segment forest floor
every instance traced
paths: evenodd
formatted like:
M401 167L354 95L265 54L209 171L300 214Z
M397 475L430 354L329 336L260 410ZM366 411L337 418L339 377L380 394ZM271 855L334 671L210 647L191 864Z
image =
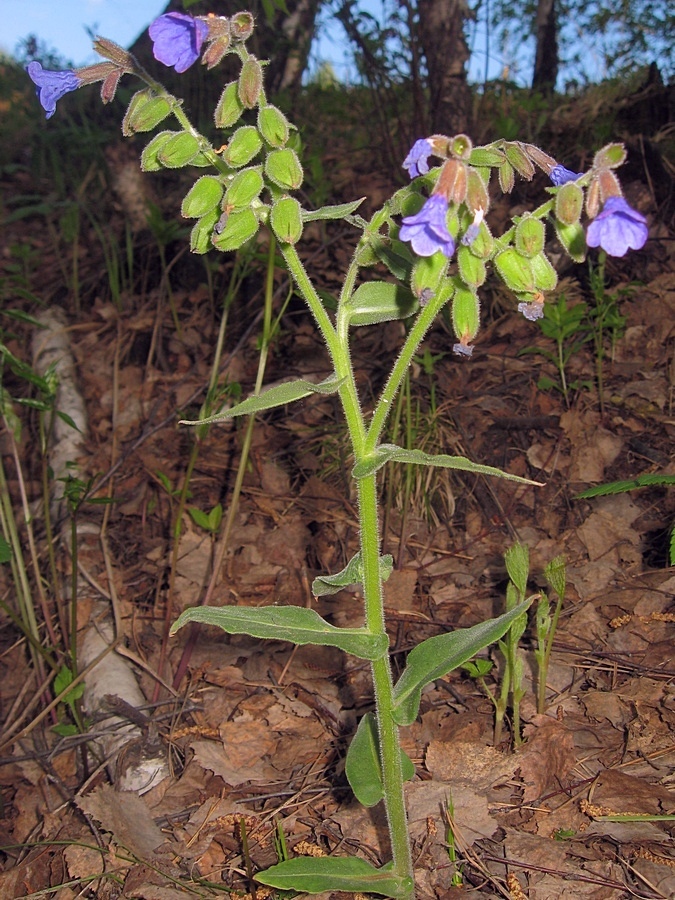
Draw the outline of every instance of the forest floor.
M510 727L494 746L494 709L483 688L463 670L452 672L424 693L419 719L403 731L403 746L417 768L407 794L419 898L475 897L612 899L675 897L673 837L675 806L675 569L668 567L668 539L675 517L675 492L659 486L582 501L575 495L593 485L655 472L675 474L675 237L643 179L626 183L627 197L650 218L650 239L643 251L607 263L606 285L626 323L605 361L601 397L592 341L578 347L566 365L568 392L537 387L542 375L557 383L560 375L539 350L555 353L555 343L514 311L512 300L495 282L485 292L485 319L472 360L452 357L452 333L442 321L425 339L433 363L412 373L410 428L418 447L462 455L542 483L536 488L464 473L398 475L385 498L384 547L396 564L385 588L393 667L398 671L407 651L424 638L481 621L502 612L507 578L502 554L517 541L529 547L532 591L544 588L543 569L559 554L566 559L567 587L548 674L545 712L537 714L533 629L522 640L527 692L522 703L523 743L514 750ZM165 900L255 891L250 874L275 862L281 832L290 853L359 855L377 865L387 860L386 832L379 809L366 810L353 801L344 773L345 747L372 699L368 666L331 648L271 644L200 628L178 689L172 688L191 630L168 639L168 626L182 609L201 602L219 540L186 513L176 529L176 504L195 436L176 419L196 417L209 375L219 315L196 262L173 286L177 334L164 282L130 292L115 304L102 289L76 313L59 274L64 264L49 233L24 217L1 229L0 275L16 275L16 245L40 258L30 291L67 309L67 335L88 420L77 454L79 476L93 479L110 505L83 504L78 513L78 626L82 634L112 602L122 638L116 654L132 666L148 704L140 749L150 730L168 756L169 774L148 792L123 791L85 748L92 734L59 736L52 727L68 713L64 703L38 716L54 692L41 683L19 632L1 611L0 662L0 896L123 897ZM257 606L273 603L311 606L336 625L359 624L360 607L357 589L316 600L309 589L315 575L340 570L357 549L357 522L346 439L334 398L317 396L257 420L238 514L212 603ZM201 440L188 505L204 513L229 504L246 423L214 425ZM255 381L263 266L248 274L232 313L220 377L249 394ZM288 306L273 344L265 380L327 376L330 367L308 316L295 298ZM353 354L365 405L378 389L401 342L402 324L356 329ZM354 248L354 231L333 225L310 233L301 253L324 290L333 292ZM344 199L394 188L355 155L332 159L328 150L323 167L336 173ZM595 304L586 266L566 270L551 302ZM40 493L39 438L32 419L19 444L31 500ZM78 258L81 284L93 283L106 264L95 233L84 229ZM40 333L18 322L6 344L29 364ZM69 577L68 520L53 544L60 581ZM18 479L6 434L1 445L12 498L20 508ZM3 174L4 196L30 192L26 174ZM110 236L124 241L120 197L110 215ZM500 655L493 647L486 688L496 692ZM12 581L6 565L0 573L3 601L12 606ZM289 289L277 272L278 305ZM45 537L38 530L40 559L46 564ZM120 150L117 166L135 184ZM165 216L181 199L163 198Z

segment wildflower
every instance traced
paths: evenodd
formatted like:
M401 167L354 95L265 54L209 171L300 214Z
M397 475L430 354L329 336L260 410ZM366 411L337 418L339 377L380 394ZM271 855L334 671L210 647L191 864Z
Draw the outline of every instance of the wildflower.
M83 82L73 70L55 71L44 70L41 64L37 61L32 61L26 67L29 76L37 88L37 95L41 105L45 111L47 119L51 118L56 110L56 103L67 93L78 89Z
M642 214L631 208L624 198L620 196L610 196L606 201L602 210L599 214L588 226L586 237L586 242L589 247L600 247L611 256L624 256L628 249L638 250L644 246L648 236L648 228L646 219Z
M473 222L468 227L461 239L461 243L465 246L470 246L479 234L480 224L484 217L484 209L480 208L475 211Z
M471 357L474 349L473 345L461 341L454 344L452 348L453 353L460 356Z
M578 179L582 173L576 173L557 163L549 173L549 177L554 186L559 187L571 181Z
M170 12L159 17L149 26L149 34L154 44L153 55L157 60L165 65L174 67L176 72L183 73L199 58L202 46L209 33L209 29L207 23L201 19L177 12Z
M410 178L414 178L420 175L426 174L429 170L428 158L434 150L428 140L421 139L416 141L403 163L403 167L408 171Z
M527 319L534 322L544 317L544 311L543 302L538 302L520 302L517 307L519 312Z
M414 252L419 256L432 256L437 250L441 250L446 257L451 257L455 249L455 243L447 228L446 219L449 206L448 201L442 196L434 193L425 203L421 210L417 214L404 218L399 236L402 241L410 241Z

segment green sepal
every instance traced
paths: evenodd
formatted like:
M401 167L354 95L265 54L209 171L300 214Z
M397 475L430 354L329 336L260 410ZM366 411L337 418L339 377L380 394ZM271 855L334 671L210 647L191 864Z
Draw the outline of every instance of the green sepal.
M414 295L420 299L427 292L425 300L436 294L442 279L447 272L449 261L443 252L439 250L430 256L419 258L414 265L411 277L411 287Z
M198 140L191 134L187 132L179 132L169 139L158 152L157 157L160 163L167 168L181 168L191 163L200 152L200 148Z
M215 225L220 217L220 209L215 209L200 218L195 224L192 229L190 237L190 247L192 252L199 254L203 254L214 248L211 239Z
M167 130L159 133L149 142L142 152L141 157L141 170L145 172L153 172L161 170L163 165L159 158L159 154L164 148L169 141L180 133Z
M284 190L296 190L302 185L303 177L303 170L297 155L291 148L270 151L267 156L265 166L265 174L273 183Z
M520 483L542 486L537 482L518 476L507 473L495 467L478 464L465 457L444 455L432 455L416 449L407 449L391 444L380 444L373 453L357 462L352 471L353 477L359 479L374 474L389 461L454 469L498 477Z
M317 384L302 380L297 380L283 383L270 388L256 396L252 396L230 408L207 418L193 421L187 420L181 420L179 424L192 425L202 425L222 421L233 417L255 413L278 407L304 398L313 393L328 395L337 392L344 379L338 379L334 374L327 379Z
M349 318L349 324L353 326L363 326L377 324L389 321L405 319L414 314L419 308L419 301L406 287L389 282L374 281L361 284L354 293L348 302Z
M335 594L343 588L350 585L363 583L363 573L361 553L355 554L345 567L339 572L333 575L322 575L315 578L312 584L312 592L315 597ZM379 561L379 571L380 577L383 582L387 581L393 569L393 557L389 554L384 554Z
M478 234L471 243L468 248L472 254L483 260L487 259L492 253L494 246L494 239L486 223L484 221L480 223Z
M303 221L307 222L319 220L332 220L343 219L353 214L365 200L365 196L352 202L341 204L325 206L318 209L309 211L303 209L302 214Z
M514 168L508 161L504 161L504 163L499 167L498 172L499 182L502 193L507 194L513 190L515 183Z
M395 875L391 862L379 869L357 857L340 858L334 857L297 857L278 864L255 876L255 880L262 884L281 890L316 894L328 891L359 892L378 894L396 899L410 897L413 889L412 879Z
M477 334L480 326L480 300L475 291L461 283L456 287L451 304L451 316L454 330L458 339L468 342L472 341ZM481 261L473 257L477 263Z
M611 143L602 148L595 155L593 163L594 168L616 168L622 165L625 161L627 154L625 147L622 143Z
M557 220L566 225L572 225L579 222L583 209L584 193L581 187L573 180L562 185L556 193L555 200L555 216Z
M558 276L556 271L546 255L542 252L530 260L537 290L542 291L552 291L556 286L558 282Z
M377 727L375 716L371 713L367 713L361 718L356 732L348 748L345 764L345 774L357 800L366 807L373 807L384 798L384 782ZM411 780L415 774L415 766L405 752L400 750L403 781Z
M457 251L457 258L459 273L463 281L468 285L474 288L478 288L484 283L487 274L485 264L468 246L460 245Z
M223 185L218 177L206 175L198 179L183 200L181 206L181 214L187 218L199 218L211 212L218 207L223 195Z
M504 164L505 157L502 151L497 149L491 148L479 147L472 150L468 161L470 165L484 167L498 167Z
M523 256L515 248L511 247L497 254L494 261L496 269L507 286L512 290L519 293L534 293L536 289L535 281L531 261Z
M235 175L227 188L225 196L225 207L232 209L237 209L248 207L260 194L264 186L264 181L262 175L262 166L256 166L242 170Z
M224 161L233 168L240 168L250 162L258 153L263 146L263 142L255 126L242 126L235 131L222 156Z
M516 226L515 235L515 247L517 252L526 258L530 259L543 251L545 240L545 226L540 220L530 215L525 214L521 219Z
M212 236L212 243L218 249L224 252L238 249L256 234L260 226L260 222L251 209L247 208L240 210L234 211L228 215L222 231L218 233L214 232Z
M244 61L242 67L239 78L238 87L239 100L246 109L253 109L257 105L261 92L263 79L261 63L254 56L249 55Z
M584 229L579 222L571 225L566 225L556 219L554 224L557 236L560 242L572 260L578 263L583 263L586 257L587 248Z
M258 129L264 139L270 146L278 148L283 147L288 141L290 129L289 122L281 111L276 107L272 105L267 105L260 108L258 113L257 122Z
M373 660L382 658L388 653L389 641L386 634L374 634L363 628L339 628L328 623L314 610L303 607L290 606L244 607L216 607L201 606L185 609L171 627L171 636L191 621L218 627L230 634L246 634L255 638L286 641L299 645L309 644L336 647L361 659Z
M244 108L239 98L237 82L231 82L227 84L222 92L214 113L214 121L216 126L220 128L226 128L235 124L242 115Z
M399 725L410 725L417 719L422 691L425 686L442 677L467 662L481 650L500 639L517 619L524 614L532 601L529 599L498 617L471 627L432 637L413 648L408 655L405 669L394 687L394 703L392 716Z
M507 158L510 163L519 173L524 179L531 180L535 172L535 168L531 160L522 147L518 142L509 142L504 145L504 151Z
M302 235L303 227L300 204L294 197L284 196L275 202L271 210L269 222L279 242L293 245L299 241Z
M165 97L157 96L152 89L147 88L134 94L129 104L122 123L122 132L125 137L131 136L135 133L150 131L168 116L171 112L171 105Z

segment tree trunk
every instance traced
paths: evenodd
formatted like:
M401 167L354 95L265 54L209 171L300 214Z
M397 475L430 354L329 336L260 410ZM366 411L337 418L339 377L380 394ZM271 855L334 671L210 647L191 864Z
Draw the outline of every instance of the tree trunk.
M299 87L306 66L315 28L315 20L321 0L287 0L288 15L276 8L273 22L269 23L265 17L261 0L252 0L239 6L227 0L199 0L188 9L191 15L206 15L210 13L229 16L240 9L246 9L255 16L256 26L247 46L259 59L271 61L265 68L265 88L270 97L282 90L296 91ZM200 121L211 117L222 90L223 81L236 77L238 69L229 66L226 56L217 73L209 72L197 62L186 73L179 75L154 60L151 41L146 28L129 49L143 66L160 80L168 89L184 99L191 114ZM182 0L169 0L163 12L184 12Z
M538 0L536 18L536 48L535 63L532 84L533 89L545 94L553 93L557 81L559 64L555 0Z
M432 131L451 135L468 131L470 126L471 110L471 95L467 80L466 64L470 55L464 32L464 24L470 14L466 0L419 0L418 4L420 41L427 63L430 97L430 107Z

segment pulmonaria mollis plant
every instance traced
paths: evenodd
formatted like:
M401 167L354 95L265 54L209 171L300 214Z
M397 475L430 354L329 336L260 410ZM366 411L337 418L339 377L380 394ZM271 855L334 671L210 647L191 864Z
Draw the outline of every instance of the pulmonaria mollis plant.
M305 606L195 608L184 611L172 628L174 634L188 622L201 622L258 638L337 647L371 664L375 707L361 719L346 756L346 775L358 800L367 806L385 804L392 859L378 868L360 858L297 858L286 860L255 876L262 883L278 889L315 893L330 890L368 892L405 900L414 896L415 882L406 819L404 783L415 776L414 766L399 745L399 729L416 721L424 687L465 663L485 647L501 638L530 604L527 599L497 618L430 638L411 649L400 677L393 679L381 588L392 570L392 557L380 553L377 478L388 462L453 468L522 482L526 480L458 456L435 455L382 442L383 431L394 400L429 328L445 305L450 307L457 338L456 352L470 357L480 323L479 293L491 266L515 295L515 304L530 320L541 316L546 293L554 288L558 277L545 252L546 230L549 222L573 260L583 260L588 246L598 246L615 256L643 246L647 237L646 219L624 201L615 172L626 156L622 146L614 143L597 152L589 172L573 173L533 144L499 140L477 148L466 135L435 135L418 140L403 163L412 180L367 221L357 213L362 201L310 210L303 207L296 196L303 183L303 168L292 142L293 126L265 94L262 64L245 47L254 23L248 11L229 17L192 17L178 12L160 16L150 27L156 59L181 73L199 60L211 69L228 53L240 60L239 77L225 85L213 116L218 138L214 142L193 128L181 103L148 74L128 52L101 38L94 45L107 61L72 72L46 72L35 62L27 67L48 118L62 95L94 81L102 81L102 99L109 102L122 75L134 75L145 84L132 98L122 123L125 136L161 127L141 153L143 171L188 168L196 178L182 202L181 215L194 221L189 244L194 253L237 251L264 227L273 232L288 270L326 346L333 374L318 384L300 379L281 383L207 419L205 423L285 406L315 393L338 395L345 418L354 458L352 473L358 497L360 548L340 572L317 576L312 585L314 596L333 594L358 581L363 587L363 625L338 628ZM341 219L354 228L355 253L344 277L335 312L326 309L296 250L307 221ZM378 397L365 409L359 395L349 347L353 329L405 318L410 325ZM492 179L506 192L512 191L516 176L531 180L538 168L549 177L548 197L535 209L515 218L504 233L495 236L487 223ZM360 280L360 270L384 265L390 273L386 280Z

